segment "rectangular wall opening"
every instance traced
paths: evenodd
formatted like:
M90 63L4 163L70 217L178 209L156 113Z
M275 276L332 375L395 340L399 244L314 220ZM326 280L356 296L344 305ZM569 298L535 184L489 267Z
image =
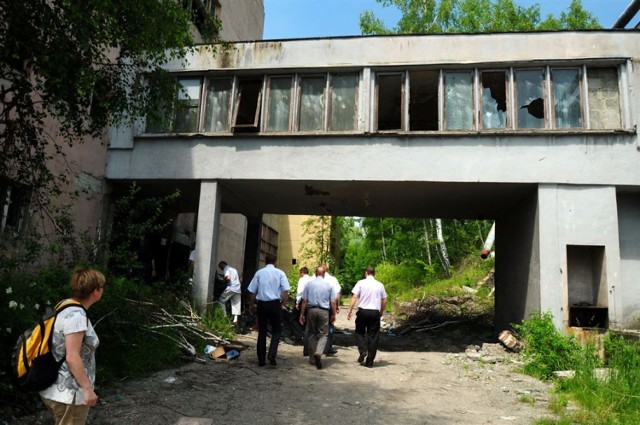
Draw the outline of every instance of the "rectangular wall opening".
M394 74L392 75L379 75L378 78L377 125L378 130L402 130L402 98L403 74Z
M257 131L259 126L261 102L262 80L240 80L236 101L233 125L233 130L250 130Z
M567 245L567 268L569 327L608 328L608 298L605 259L605 246L575 245Z
M438 131L438 97L439 71L429 71L411 71L409 75L410 81L409 111L410 131Z

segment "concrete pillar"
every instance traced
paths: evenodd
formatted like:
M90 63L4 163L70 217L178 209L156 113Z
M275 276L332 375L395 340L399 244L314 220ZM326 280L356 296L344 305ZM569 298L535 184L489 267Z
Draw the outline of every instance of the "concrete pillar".
M221 197L218 182L214 180L201 182L197 221L196 246L197 253L195 263L193 297L198 311L202 312L206 309L206 305L212 301L215 276L218 239L220 220Z
M260 247L261 237L262 215L259 216L247 218L247 227L244 262L243 269L243 287L247 287L260 265Z

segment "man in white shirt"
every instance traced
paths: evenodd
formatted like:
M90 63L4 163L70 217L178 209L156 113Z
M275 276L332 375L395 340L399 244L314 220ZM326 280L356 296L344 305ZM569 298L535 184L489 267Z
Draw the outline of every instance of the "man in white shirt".
M223 271L226 288L220 296L218 302L222 309L225 316L227 315L226 310L226 304L230 299L234 326L238 326L238 317L241 313L241 285L239 276L236 269L228 265L225 261L221 261L218 266Z
M302 267L299 272L300 276L297 286L297 294L296 299L295 308L298 314L294 319L299 320L300 316L300 305L303 293L307 283L313 279L309 274L308 267ZM308 356L308 334L306 326L304 329L303 344L303 356Z
M257 312L259 329L256 349L257 353L259 366L265 366L267 358L272 366L277 366L276 358L278 346L281 334L281 307L286 304L290 287L285 273L275 267L276 256L272 254L266 254L265 259L266 266L256 272L248 287L249 295L249 308L252 314ZM271 324L272 335L268 351L266 347L267 329L267 324ZM257 306L253 303L257 301Z
M335 300L336 302L336 308L335 315L339 314L340 301L341 291L341 287L336 277L329 274L329 269L327 263L321 265L325 269L324 280L328 282L332 287L335 292L336 296ZM330 356L336 354L337 350L333 348L333 335L335 331L335 327L333 323L329 323L329 332L326 345L324 354Z
M387 295L383 284L375 279L375 271L373 267L368 267L365 271L365 278L357 282L352 291L353 294L349 308L347 319L350 320L352 316L352 310L358 303L358 309L355 322L356 326L355 332L359 353L358 363L363 364L367 367L372 367L377 351L380 327L380 319L386 308L387 304Z

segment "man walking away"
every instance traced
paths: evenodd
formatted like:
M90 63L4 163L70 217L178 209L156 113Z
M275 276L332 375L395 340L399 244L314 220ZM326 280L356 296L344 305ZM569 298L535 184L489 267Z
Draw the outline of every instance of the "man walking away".
M355 322L356 327L355 332L359 353L358 363L362 364L366 360L365 367L372 367L376 355L379 338L380 324L380 319L386 308L387 302L387 295L383 284L375 279L375 271L373 267L368 267L365 271L365 278L357 282L352 291L353 294L349 308L347 319L350 320L352 316L352 310L358 303L358 309Z
M290 287L285 273L275 267L276 255L266 254L265 260L266 266L256 272L248 287L249 294L249 310L253 315L256 311L256 299L257 301L258 333L257 348L258 364L263 367L266 363L265 356L269 359L271 365L275 366L278 346L281 334L281 308L286 303ZM266 349L267 323L271 323L272 335L268 355Z
M308 343L309 359L310 363L315 365L317 369L322 369L321 357L324 351L327 340L328 330L329 323L333 323L336 318L336 293L333 286L323 279L325 275L325 271L324 267L320 266L316 269L316 278L307 283L303 292L302 297L301 306L300 323L304 325L306 319L306 327L308 338Z
M341 286L337 278L330 274L328 266L326 263L321 265L325 270L325 274L324 278L334 289L336 293L336 311L335 309L336 316L340 311L340 306ZM334 355L338 352L333 346L333 338L335 331L335 327L333 323L329 323L329 330L324 354L330 356Z
M295 310L297 315L295 318L298 322L300 319L300 306L302 298L302 294L308 282L313 279L309 274L309 271L307 267L302 267L299 272L300 276L297 286L297 293L295 306ZM303 343L303 356L308 356L308 336L305 326L304 330Z
M223 271L225 283L227 285L224 291L220 296L218 302L222 309L225 316L227 315L226 308L226 304L230 299L231 303L231 307L233 318L233 325L237 327L238 325L238 317L241 313L241 285L238 273L236 269L228 265L225 261L221 261L218 266Z

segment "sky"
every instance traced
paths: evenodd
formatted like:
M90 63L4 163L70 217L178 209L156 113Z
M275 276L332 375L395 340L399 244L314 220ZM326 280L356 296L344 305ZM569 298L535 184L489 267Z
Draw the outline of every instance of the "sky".
M373 10L377 16L385 21L387 27L394 27L400 16L399 11L392 7L383 7L374 0L264 0L265 10L265 20L264 39L306 38L357 35L362 34L359 25L359 15L366 10ZM610 28L630 3L632 0L582 0L583 7L597 18L604 28ZM571 0L515 0L519 5L528 6L538 3L543 17L550 13L557 16L569 6ZM639 19L637 15L631 23L635 24Z

